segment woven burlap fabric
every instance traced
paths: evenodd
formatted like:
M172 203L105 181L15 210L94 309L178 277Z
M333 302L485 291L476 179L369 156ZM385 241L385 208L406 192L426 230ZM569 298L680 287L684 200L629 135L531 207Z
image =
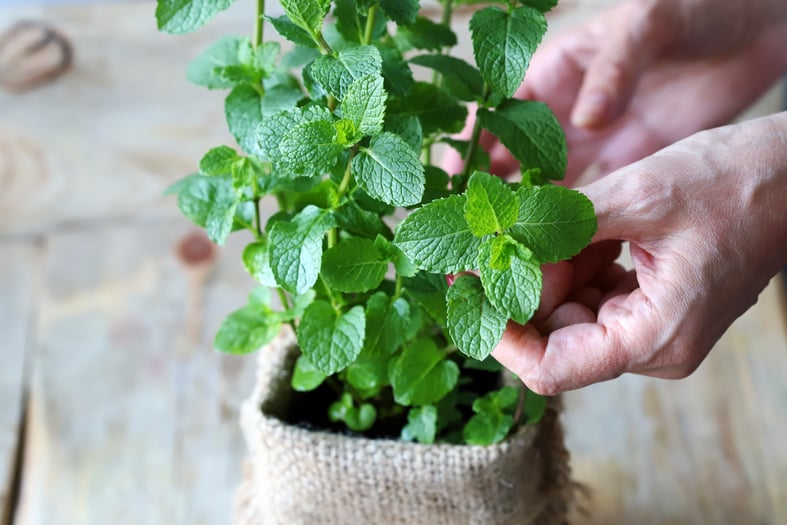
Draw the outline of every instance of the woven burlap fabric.
M237 493L234 525L366 524L449 525L555 525L565 523L568 500L571 496L568 463L556 403L548 411L540 425L521 428L505 442L489 447L458 445L424 445L391 440L367 439L311 430L287 424L273 415L286 409L290 373L296 353L292 333L286 331L261 351L258 382L252 395L242 406L241 424L249 449L243 482Z

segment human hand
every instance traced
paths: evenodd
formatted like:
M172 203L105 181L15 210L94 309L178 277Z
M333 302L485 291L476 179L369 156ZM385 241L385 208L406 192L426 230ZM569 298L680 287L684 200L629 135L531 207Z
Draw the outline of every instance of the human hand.
M550 395L616 377L627 372L665 378L685 378L697 367L730 324L753 304L771 277L787 262L787 125L787 112L769 117L699 133L581 189L595 204L600 227L592 245L571 261L545 266L541 308L525 327L511 322L493 355L536 392ZM627 271L615 263L622 241L629 241L635 270Z
M582 26L546 42L534 56L518 97L544 101L550 106L565 130L569 153L566 183L570 186L592 165L600 176L637 160L697 131L727 123L769 87L787 66L787 24L754 34L762 24L767 1L741 3L712 0L677 3L704 6L704 10L674 8L674 0L649 1L627 2L603 13ZM486 133L481 139L492 160L491 172L504 175L517 169L518 165L502 144ZM734 18L744 17L743 11L761 4L762 15L745 15L750 24L741 26ZM460 172L461 159L452 153L445 162L448 172ZM719 31L725 24L738 30Z

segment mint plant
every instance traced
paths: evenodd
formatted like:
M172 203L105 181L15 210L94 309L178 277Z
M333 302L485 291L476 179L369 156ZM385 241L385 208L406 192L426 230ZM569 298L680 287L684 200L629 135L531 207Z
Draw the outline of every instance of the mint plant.
M393 435L423 443L439 441L490 444L504 439L518 424L537 422L546 400L520 386L502 386L500 366L488 357L510 320L526 324L538 307L542 284L541 265L573 257L589 243L597 224L591 203L583 194L550 183L563 177L566 166L566 142L558 122L546 104L512 98L547 27L544 14L557 3L552 0L503 1L475 12L469 25L476 65L448 54L458 40L450 26L454 6L475 0L442 0L443 16L439 22L419 16L419 0L280 0L286 16L265 17L263 0L257 0L253 37L228 36L215 43L189 65L186 76L193 83L211 89L228 89L225 110L228 127L240 150L222 144L208 151L199 163L199 171L170 187L182 212L220 245L235 231L249 231L252 237L243 254L243 265L260 286L251 292L247 304L229 315L216 336L216 348L235 354L251 353L270 341L286 323L294 327L300 352L291 379L293 390L329 399L324 422L371 435ZM233 0L159 0L156 12L159 29L173 33L193 32ZM523 177L511 183L488 173L489 158L478 145L483 128L495 134L521 163ZM449 174L432 162L432 150L439 143L458 150L465 160L462 172ZM469 102L477 103L471 140L454 139L466 122ZM271 196L280 209L263 224L260 213L261 199ZM292 44L286 50L262 37L267 24ZM416 80L415 67L431 73L431 82ZM446 274L460 274L449 288ZM274 306L270 290L276 292L281 306Z

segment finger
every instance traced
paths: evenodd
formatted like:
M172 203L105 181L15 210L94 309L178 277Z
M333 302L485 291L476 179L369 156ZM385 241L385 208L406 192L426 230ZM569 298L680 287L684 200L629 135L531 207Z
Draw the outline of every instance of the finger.
M595 280L599 272L605 271L620 255L622 248L620 241L610 240L592 244L570 260L574 268L574 273L572 283L572 288L580 288L586 286Z
M593 310L578 302L565 302L556 308L551 315L538 326L540 333L545 334L549 334L565 327L583 323L594 323L596 320L596 316Z
M566 261L562 261L554 264L546 264L542 266L542 288L540 301L538 309L532 319L537 322L547 318L565 299L568 295L571 289L571 284L574 267Z

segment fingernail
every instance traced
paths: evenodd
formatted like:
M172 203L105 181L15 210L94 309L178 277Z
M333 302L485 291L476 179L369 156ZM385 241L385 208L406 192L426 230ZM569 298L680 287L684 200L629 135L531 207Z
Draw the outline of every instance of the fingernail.
M571 117L571 122L575 127L588 128L595 127L604 124L607 115L611 104L609 96L603 92L595 92L583 97L581 103L574 110Z

